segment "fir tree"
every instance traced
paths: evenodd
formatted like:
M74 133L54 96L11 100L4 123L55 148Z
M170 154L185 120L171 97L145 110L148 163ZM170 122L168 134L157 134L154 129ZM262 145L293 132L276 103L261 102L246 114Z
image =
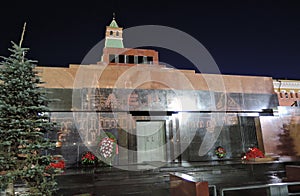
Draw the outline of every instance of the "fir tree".
M29 49L21 47L25 28L24 24L24 28L19 46L12 42L11 54L9 57L2 57L3 61L0 64L0 185L5 189L9 184L13 184L17 181L25 182L29 190L29 195L52 195L54 190L56 190L55 174L47 174L47 167L52 157L45 152L55 147L55 143L49 140L45 137L47 132L54 129L54 125L46 114L49 110L46 104L50 101L46 98L45 90L41 86L42 83L35 69L36 65L36 61L29 60L25 57Z

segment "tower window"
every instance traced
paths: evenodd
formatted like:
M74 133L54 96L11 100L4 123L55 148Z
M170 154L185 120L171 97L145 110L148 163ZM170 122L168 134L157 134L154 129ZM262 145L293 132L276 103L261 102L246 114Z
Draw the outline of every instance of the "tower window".
M143 64L143 56L138 56L138 64Z
M114 54L110 54L109 57L109 62L111 63L115 63L116 62L115 57L115 55Z
M113 35L113 31L110 31L110 35Z
M119 55L119 63L125 63L125 56L123 55Z
M132 64L134 64L134 56L133 55L129 55L128 57L127 55L127 61L126 59L127 63Z
M153 57L151 56L147 56L147 63L149 64L153 64Z
M117 38L119 35L119 31L117 31L116 34Z

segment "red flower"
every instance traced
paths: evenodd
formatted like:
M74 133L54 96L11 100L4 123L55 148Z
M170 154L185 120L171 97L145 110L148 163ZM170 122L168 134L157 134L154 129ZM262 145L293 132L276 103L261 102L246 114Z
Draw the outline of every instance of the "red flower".
M90 164L95 164L97 160L97 157L91 152L90 151L83 153L83 154L81 158L81 163L84 164L88 164L92 165Z
M252 148L250 148L248 152L246 154L244 158L247 160L249 160L255 158L263 158L265 157L262 151L261 152L258 148L254 147Z
M50 163L50 167L54 168L63 169L65 168L65 162L63 160L59 160L61 161L54 163Z

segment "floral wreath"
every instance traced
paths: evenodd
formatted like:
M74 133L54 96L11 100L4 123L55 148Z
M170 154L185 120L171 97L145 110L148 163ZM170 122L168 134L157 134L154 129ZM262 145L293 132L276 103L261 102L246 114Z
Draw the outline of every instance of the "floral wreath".
M87 151L83 153L81 157L81 164L84 165L95 165L97 163L98 159L91 151Z
M218 158L224 158L226 156L226 152L225 148L221 147L223 146L218 146L215 150L215 154L216 154Z
M101 137L100 140L97 151L101 158L101 160L106 161L104 162L112 164L111 163L115 155L118 154L118 147L116 138L113 134L109 132L105 132L105 133L104 137Z

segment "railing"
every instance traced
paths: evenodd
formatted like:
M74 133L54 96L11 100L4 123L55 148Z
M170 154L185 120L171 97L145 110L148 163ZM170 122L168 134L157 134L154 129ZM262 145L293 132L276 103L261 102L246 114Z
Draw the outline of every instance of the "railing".
M270 183L266 181L249 183L247 185L243 185L242 182L239 184L226 184L222 183L216 184L209 184L209 180L207 185L201 187L197 187L197 183L207 183L207 181L202 181L197 178L187 174L176 172L170 174L170 178L171 188L171 195L180 195L179 192L184 193L189 193L189 195L194 195L198 196L207 195L209 191L205 191L207 186L213 196L217 196L219 191L219 196L224 196L226 191L233 191L257 189L267 189L267 196L285 196L300 195L300 192L296 192L290 193L288 187L291 186L300 185L300 181L290 182Z
M220 195L223 196L225 191L232 191L239 190L252 189L265 188L269 188L269 195L272 196L281 196L296 195L300 195L300 192L296 193L289 193L288 188L288 186L296 185L300 185L300 182L287 182L283 183L279 183L263 184L252 185L240 186L236 186L220 188Z

